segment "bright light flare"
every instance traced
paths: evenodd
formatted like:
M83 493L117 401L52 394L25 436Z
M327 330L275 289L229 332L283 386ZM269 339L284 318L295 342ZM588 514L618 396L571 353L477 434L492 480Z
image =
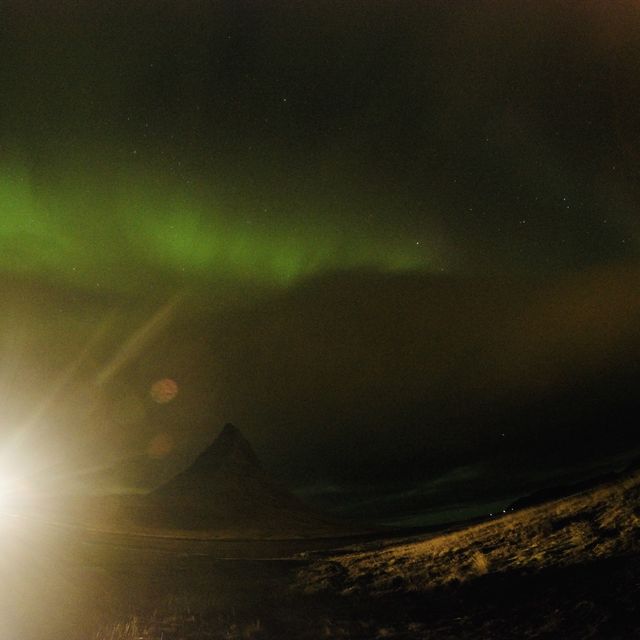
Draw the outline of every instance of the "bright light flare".
M17 515L18 512L25 512L29 507L33 501L34 494L28 477L25 463L20 456L10 456L7 451L3 451L4 455L0 456L0 515Z
M5 475L0 475L0 513L5 513L13 510L21 504L23 504L28 500L29 492L25 482L20 478L10 474Z

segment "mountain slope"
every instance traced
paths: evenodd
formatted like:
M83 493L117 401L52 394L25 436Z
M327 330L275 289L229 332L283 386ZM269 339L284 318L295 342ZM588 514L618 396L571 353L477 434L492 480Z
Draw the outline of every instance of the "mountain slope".
M216 439L205 451L201 453L191 465L168 482L152 492L158 496L174 496L211 498L222 490L232 490L250 481L263 491L274 490L275 486L268 474L264 471L251 446L234 425L226 424Z
M227 424L213 443L185 470L147 496L144 502L144 519L148 524L188 530L207 530L246 537L262 536L293 537L306 537L342 535L352 532L352 528L345 523L324 515L308 507L275 480L263 468L251 446L234 425Z
M533 574L542 571L580 565L640 552L640 472L631 472L615 483L602 486L589 492L527 509L455 532L392 545L364 552L349 553L319 562L300 575L300 586L306 591L320 591L337 589L345 593L358 592L372 593L427 592L440 587L471 583L484 576Z

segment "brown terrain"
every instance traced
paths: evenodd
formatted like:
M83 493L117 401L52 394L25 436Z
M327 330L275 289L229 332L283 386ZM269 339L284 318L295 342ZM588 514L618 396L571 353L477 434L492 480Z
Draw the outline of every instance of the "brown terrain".
M203 518L204 529L159 530L107 532L84 526L37 521L16 515L5 517L0 539L4 547L0 637L10 639L168 640L322 638L474 639L485 638L639 638L640 555L640 474L631 473L591 490L457 530L426 534L360 533L313 513L269 479L236 429L226 428L222 437L182 474L149 497L154 501L176 500L200 486L205 504L214 478L221 496L211 502L215 514L237 499L224 528L207 537L214 517L184 505L173 517ZM243 536L242 528L258 496L274 496L263 509L255 504L256 521ZM264 529L264 519L278 517L280 522ZM272 535L291 526L291 536ZM314 517L319 524L318 535L312 537ZM231 478L245 468L246 477Z

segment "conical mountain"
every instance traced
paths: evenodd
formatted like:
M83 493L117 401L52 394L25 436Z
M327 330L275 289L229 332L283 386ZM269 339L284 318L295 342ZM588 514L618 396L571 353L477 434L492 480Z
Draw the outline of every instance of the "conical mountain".
M186 469L149 495L145 515L148 524L154 527L163 526L186 530L207 530L218 535L230 535L242 537L291 537L340 535L352 532L351 527L306 506L283 486L274 480L262 466L250 444L235 426L227 423L212 444Z
M272 483L259 461L252 447L235 426L229 423L223 427L219 435L209 447L197 457L190 466L167 483L155 491L156 495L190 496L197 495L205 498L217 493L225 486L251 478L262 481L267 484Z

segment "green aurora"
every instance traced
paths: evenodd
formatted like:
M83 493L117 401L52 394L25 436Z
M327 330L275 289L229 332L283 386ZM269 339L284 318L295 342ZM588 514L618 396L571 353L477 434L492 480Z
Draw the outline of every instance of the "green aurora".
M0 267L7 273L51 279L60 284L92 289L99 288L116 292L134 292L158 279L166 282L231 280L254 282L272 286L284 286L321 271L357 268L373 268L381 270L426 270L441 268L440 256L408 237L399 237L395 242L382 234L365 233L355 218L333 226L319 223L321 216L285 217L283 223L267 228L251 219L251 209L260 205L218 198L208 190L193 190L161 181L158 176L142 176L128 172L127 177L111 178L108 185L86 175L70 175L54 184L36 184L26 169L4 166L0 174ZM246 213L238 215L238 207L246 207Z
M31 439L49 460L55 446L72 471L133 458L132 466L109 470L118 486L150 486L207 445L214 430L229 420L239 425L292 486L359 486L384 500L468 465L478 473L477 492L484 499L501 486L538 481L541 471L570 469L638 446L635 424L622 416L638 414L640 236L639 117L640 3L550 3L406 2L250 3L228 0L197 2L34 2L6 0L0 4L0 269L3 284L0 434L5 439L45 396L44 428ZM153 383L168 377L180 385L176 401L159 407L148 394ZM150 441L165 432L173 437L177 450L164 461L146 460ZM416 495L418 512L432 498Z

